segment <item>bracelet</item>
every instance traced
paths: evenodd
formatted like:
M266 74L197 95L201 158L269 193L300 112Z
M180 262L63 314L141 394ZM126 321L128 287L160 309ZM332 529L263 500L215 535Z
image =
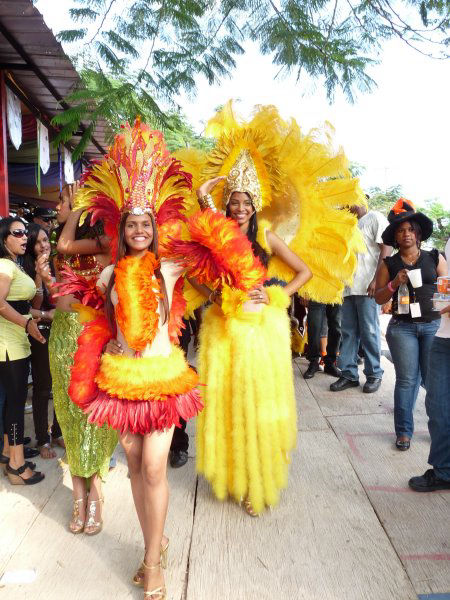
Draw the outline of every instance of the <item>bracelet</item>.
M391 293L393 293L397 290L393 287L392 282L393 281L389 281L387 285L387 287Z
M25 331L28 335L28 327L31 321L33 320L31 316L27 321L25 327Z
M43 295L43 289L41 286L40 288L36 288L36 295Z
M40 312L41 314L41 318L44 319L45 319L45 311L41 310Z
M205 209L209 208L214 211L216 211L217 210L214 204L211 194L207 194L201 197L198 197L198 200L201 210L205 210Z

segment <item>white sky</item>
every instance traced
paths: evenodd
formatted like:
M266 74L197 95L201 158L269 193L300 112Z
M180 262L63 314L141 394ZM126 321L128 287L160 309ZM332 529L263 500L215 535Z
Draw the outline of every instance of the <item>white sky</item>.
M381 64L373 68L370 73L378 85L374 92L358 96L355 103L351 106L339 92L333 105L329 105L319 82L313 87L308 82L296 84L294 79L274 80L278 67L272 66L270 58L261 56L256 46L249 45L246 54L238 59L238 65L231 79L211 87L203 78L198 81L198 93L194 100L183 97L180 103L188 119L200 133L203 124L213 115L215 107L226 102L230 98L240 99L239 110L246 116L255 104L275 104L285 118L294 116L303 129L308 129L328 120L335 126L337 142L343 146L349 159L367 167L361 181L364 187L377 186L383 188L401 183L404 196L420 204L426 199L436 198L450 208L450 191L448 182L450 129L448 116L450 103L450 66L448 62L425 58L398 41L391 41L385 47ZM58 3L39 0L34 4L42 13L47 24L56 33L61 29L73 27L67 12L72 5L71 0L63 0Z

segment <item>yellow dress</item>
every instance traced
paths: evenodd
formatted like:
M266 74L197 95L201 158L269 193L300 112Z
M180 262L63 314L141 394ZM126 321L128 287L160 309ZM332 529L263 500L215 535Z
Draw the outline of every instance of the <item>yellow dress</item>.
M280 286L266 287L270 300L270 305L261 305L261 312L246 312L244 307L226 316L218 306L213 305L205 311L200 333L199 368L200 381L206 385L203 389L204 411L198 416L197 439L197 468L211 484L217 499L224 500L228 495L239 501L248 497L256 513L278 503L281 489L287 486L288 477L289 453L295 446L297 431L296 412L290 344L290 325L286 309L290 300Z

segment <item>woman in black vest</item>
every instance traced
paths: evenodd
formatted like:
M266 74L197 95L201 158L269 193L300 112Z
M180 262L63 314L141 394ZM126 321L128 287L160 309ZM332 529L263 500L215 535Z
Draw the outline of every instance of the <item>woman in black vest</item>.
M429 238L433 229L433 222L425 215L415 211L412 203L400 198L388 215L389 225L382 234L383 242L399 250L393 256L385 258L378 271L375 297L378 304L382 305L392 299L392 317L389 323L386 336L396 373L394 397L394 416L397 450L408 450L414 429L413 412L419 389L422 382L426 385L428 363L431 344L440 322L440 313L433 310L432 298L435 291L437 277L447 273L446 261L435 248L429 251L421 249L421 242ZM421 281L420 287L413 287L408 271L420 269ZM399 289L404 283L407 287L406 293L399 298Z

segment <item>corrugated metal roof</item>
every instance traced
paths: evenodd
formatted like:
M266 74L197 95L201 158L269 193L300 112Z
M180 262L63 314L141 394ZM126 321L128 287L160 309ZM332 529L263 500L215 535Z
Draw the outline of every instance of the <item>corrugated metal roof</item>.
M7 84L21 99L26 104L30 103L47 126L54 115L61 111L66 96L81 84L80 78L70 60L65 54L61 46L45 23L41 14L33 5L31 0L0 0L0 67L10 75L5 78ZM108 146L105 140L106 123L98 122L92 138L85 151L85 156L89 159L101 158ZM75 136L68 145L75 146L78 140Z

